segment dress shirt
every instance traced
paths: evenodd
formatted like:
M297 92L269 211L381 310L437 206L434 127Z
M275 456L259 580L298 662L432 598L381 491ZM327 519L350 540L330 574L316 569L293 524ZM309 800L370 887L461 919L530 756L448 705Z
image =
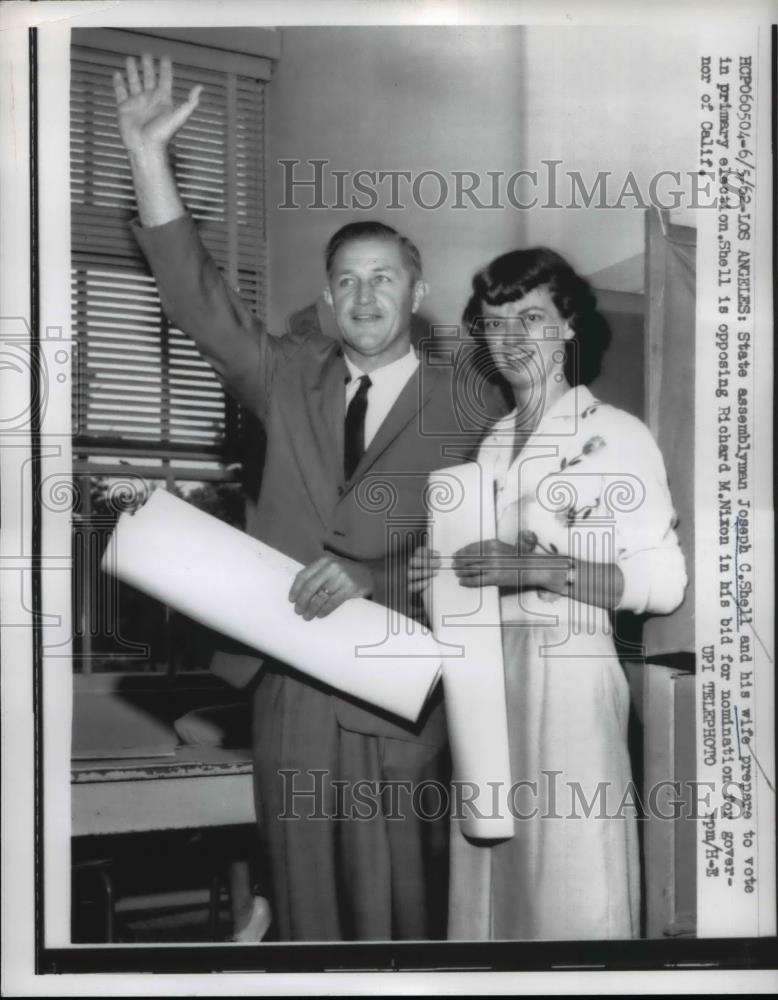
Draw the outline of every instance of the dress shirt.
M364 445L367 450L379 428L409 380L418 367L419 359L411 348L407 354L393 362L369 373L371 385L367 395L367 408L365 417ZM360 377L366 373L357 367L345 354L344 357L350 378L346 383L346 409L357 391Z

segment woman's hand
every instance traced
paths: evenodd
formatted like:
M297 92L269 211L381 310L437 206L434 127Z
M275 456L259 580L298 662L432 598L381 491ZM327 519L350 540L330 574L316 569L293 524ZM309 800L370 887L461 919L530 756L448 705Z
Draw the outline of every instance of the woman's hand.
M538 538L531 532L521 532L516 548L495 539L482 543L474 543L459 550L453 557L453 565L460 584L465 587L496 586L508 590L542 590L568 597L577 602L611 610L618 606L624 587L622 571L616 564L586 562L542 550L534 551Z
M189 118L198 104L202 86L198 85L192 88L186 101L178 107L174 106L172 94L173 73L170 58L164 57L160 60L158 80L152 56L146 53L141 58L141 77L133 56L126 59L126 83L123 74L118 71L112 74L117 105L119 130L123 142L129 153L136 156L157 155L164 150L170 140Z
M482 542L476 542L463 547L454 554L452 564L456 575L461 585L467 587L495 586L515 590L521 587L523 554L518 546L508 544L497 539L492 539Z
M529 567L520 557L530 555L536 548L538 543L536 534L532 531L520 530L516 545L512 546L497 539L473 543L457 551L453 558L453 567L462 587L494 586L517 590L530 585L524 579Z
M417 594L424 591L432 578L440 570L441 560L438 552L425 546L418 546L408 561L408 591L412 594Z
M516 545L510 545L497 539L473 543L464 547L454 554L453 567L461 585L466 587L495 586L508 590L545 589L562 593L566 592L566 578L571 562L569 558L537 550L538 542L535 532L525 530L520 532Z

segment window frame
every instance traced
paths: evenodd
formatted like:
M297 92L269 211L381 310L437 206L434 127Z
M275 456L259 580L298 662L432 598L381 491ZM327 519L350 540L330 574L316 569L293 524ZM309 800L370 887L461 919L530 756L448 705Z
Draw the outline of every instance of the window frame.
M91 483L98 478L136 479L140 493L146 480L162 481L168 490L180 483L232 483L240 480L238 435L240 420L236 404L223 393L225 430L222 448L170 441L165 445L155 445L153 441L119 436L81 435L72 437L72 494L81 501L82 510L71 514L71 530L74 540L71 580L74 598L73 641L73 669L86 675L109 662L111 657L93 653L92 633L95 623L95 599L105 607L115 596L117 581L102 580L114 594L95 595L94 552L84 560L83 548L94 543L89 538L94 532L90 501ZM75 29L71 32L70 55L77 51L81 57L93 50L98 64L107 53L137 56L146 51L156 58L169 54L174 64L229 74L225 82L230 114L234 114L238 77L249 77L263 85L271 78L272 60L279 52L278 32L261 31L251 39L251 48L268 52L262 55L230 50L204 43L219 39L219 30L171 29L132 31L117 29ZM267 308L267 292L265 91L257 103L260 162L250 164L255 176L257 203L257 257L249 271L255 281L257 314L264 321ZM237 212L238 199L234 191L226 194L233 194L232 204L221 202L228 245L226 259L220 262L227 281L237 288L239 273ZM71 263L73 364L75 369L81 355L75 291L77 266L73 240L73 217L70 230ZM229 130L225 156L228 178L236 172L237 142L235 130ZM97 517L97 531L108 537L111 521ZM76 566L75 539L80 531L81 565ZM72 398L74 409L80 402L79 388L75 378ZM144 668L159 676L159 666L146 660ZM161 310L160 332L166 337L168 324ZM78 602L86 609L80 622L75 615ZM89 588L85 599L78 598L76 588ZM109 667L106 673L137 673ZM172 673L174 664L170 658L163 672ZM230 41L235 42L235 32L227 32ZM127 263L126 274L135 273Z

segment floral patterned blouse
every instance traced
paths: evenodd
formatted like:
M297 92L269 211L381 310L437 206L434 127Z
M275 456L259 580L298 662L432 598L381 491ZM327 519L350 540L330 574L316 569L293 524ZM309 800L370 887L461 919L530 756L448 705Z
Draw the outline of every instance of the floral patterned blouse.
M623 572L624 588L617 610L659 614L670 613L681 603L687 580L684 561L675 530L676 520L661 454L647 427L632 415L597 400L584 385L567 391L543 417L518 454L514 456L516 410L497 422L482 443L478 462L495 477L498 538L514 545L520 533L540 550L592 562L615 562Z

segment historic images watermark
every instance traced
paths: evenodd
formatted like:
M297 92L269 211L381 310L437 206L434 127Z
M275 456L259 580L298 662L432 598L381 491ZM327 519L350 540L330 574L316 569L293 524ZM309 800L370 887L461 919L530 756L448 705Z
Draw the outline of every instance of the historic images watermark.
M750 819L751 805L739 783L730 781L717 789L715 782L694 780L663 780L641 791L631 779L618 786L608 781L586 782L565 778L562 769L542 769L541 780L515 780L504 796L500 781L491 781L482 786L470 781L454 780L448 784L433 780L347 780L331 778L328 769L279 769L283 797L283 811L277 817L282 820L304 819L370 821L381 815L388 820L402 820L411 816L424 821L435 821L447 816L453 820L502 818L500 803L505 802L511 816L518 821L658 819L668 821L683 819ZM713 805L715 799L721 802L720 808Z
M661 170L642 183L632 170L622 174L601 170L589 175L577 170L562 169L563 160L543 159L536 169L474 171L454 170L445 173L437 170L334 169L327 158L287 158L277 160L281 170L283 198L278 205L278 209L345 209L369 211L380 209L401 211L413 207L429 210L447 209L514 210L581 208L644 210L652 206L663 210L716 208L717 193L712 174L707 171ZM731 190L736 193L739 181L736 175Z

